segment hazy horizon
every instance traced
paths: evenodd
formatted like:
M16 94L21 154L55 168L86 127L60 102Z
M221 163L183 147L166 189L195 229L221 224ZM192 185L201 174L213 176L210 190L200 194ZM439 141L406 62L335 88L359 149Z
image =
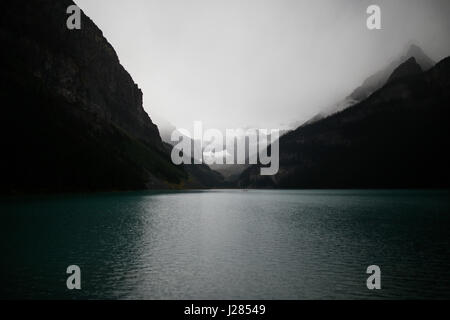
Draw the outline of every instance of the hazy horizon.
M364 79L385 66L402 52L408 44L416 43L436 62L450 54L449 23L450 2L443 0L426 1L412 0L345 1L245 0L220 1L216 0L132 0L127 2L118 0L75 0L85 13L97 24L116 51L121 62L144 93L144 107L153 119L163 118L178 127L190 128L195 120L203 121L205 127L224 128L252 127L267 128L287 128L291 123L304 121L343 98L362 83ZM369 31L366 27L366 8L371 4L378 4L382 11L382 30Z

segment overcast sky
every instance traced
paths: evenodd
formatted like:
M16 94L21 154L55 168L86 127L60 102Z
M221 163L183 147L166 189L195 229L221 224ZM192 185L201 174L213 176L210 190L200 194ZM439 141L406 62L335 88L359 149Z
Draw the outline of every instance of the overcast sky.
M75 0L85 13L93 19L116 50L121 62L144 92L144 105L149 115L158 114L179 127L190 128L195 120L203 121L206 127L223 129L243 127L278 128L297 121L306 120L321 110L343 98L360 85L365 78L383 67L400 53L409 42L414 41L433 59L438 61L450 54L450 1L445 0L245 0ZM382 10L382 31L369 31L366 27L366 9L371 4L379 4Z

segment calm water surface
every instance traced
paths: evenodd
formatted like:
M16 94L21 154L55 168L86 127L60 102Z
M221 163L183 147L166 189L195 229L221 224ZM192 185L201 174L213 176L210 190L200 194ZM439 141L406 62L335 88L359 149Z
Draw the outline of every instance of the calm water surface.
M448 191L242 191L217 190L200 192L152 192L43 197L11 198L0 200L1 298L178 299L373 299L450 298L450 204ZM75 292L66 290L66 268L73 264L80 265L82 272L82 290ZM382 272L382 291L369 291L366 286L366 268L373 264L380 265Z

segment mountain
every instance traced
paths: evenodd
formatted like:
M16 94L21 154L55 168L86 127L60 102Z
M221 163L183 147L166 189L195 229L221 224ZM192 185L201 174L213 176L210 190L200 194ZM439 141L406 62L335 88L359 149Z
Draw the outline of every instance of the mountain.
M157 128L143 108L141 91L121 64L117 55L100 30L88 17L82 14L81 21L81 30L69 30L66 26L67 8L74 3L70 0L18 0L1 4L0 39L3 48L0 54L1 77L0 98L2 102L1 133L1 144L2 156L0 162L2 180L0 192L50 192L128 190L155 188L179 188L196 179L185 168L173 165L166 147L163 143Z
M307 125L327 117L333 114L341 111L362 101L367 98L373 93L382 87L388 80L391 75L398 66L411 58L414 58L422 70L426 71L432 68L436 63L428 57L420 47L414 44L411 44L396 58L384 68L367 78L362 85L357 88L348 96L341 101L325 109L303 124L303 125Z
M245 164L214 164L209 166L211 167L210 168L217 172L219 172L225 179L228 183L232 184L238 180L240 176L241 173L251 165Z
M399 79L420 74L423 72L423 71L420 65L419 65L414 57L411 57L397 68L392 73L386 83L390 83Z
M361 101L367 98L374 92L382 87L388 80L391 75L394 71L399 65L413 57L421 68L421 69L425 71L430 69L434 66L435 62L430 59L423 51L418 45L411 44L406 51L388 65L388 66L366 79L361 86L354 90L348 98L357 101Z
M241 176L239 182L240 187L311 188L437 188L450 186L449 159L448 151L450 91L450 57L443 60L428 71L419 71L421 67L416 59L409 59L393 70L384 86L359 103L343 111L311 124L303 126L280 139L280 169L277 175L270 177L259 176L259 166L251 166Z
M171 141L171 136L173 132L177 130L177 128L165 118L159 115L152 113L152 119L157 126L161 137L162 141L172 145L176 145Z

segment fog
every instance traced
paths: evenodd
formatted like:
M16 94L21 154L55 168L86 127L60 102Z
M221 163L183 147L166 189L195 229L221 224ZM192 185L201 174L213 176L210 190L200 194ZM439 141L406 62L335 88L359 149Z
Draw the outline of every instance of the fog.
M244 127L273 128L285 128L293 123L307 120L323 109L345 97L368 76L382 68L401 53L409 43L416 43L436 62L450 54L450 0L370 0L309 0L75 0L85 13L103 30L105 36L115 48L122 63L143 91L145 108L149 114L165 118L176 126L190 128L195 120L203 121L205 127L222 129ZM378 4L382 11L382 30L368 30L366 26L366 8L372 4Z

